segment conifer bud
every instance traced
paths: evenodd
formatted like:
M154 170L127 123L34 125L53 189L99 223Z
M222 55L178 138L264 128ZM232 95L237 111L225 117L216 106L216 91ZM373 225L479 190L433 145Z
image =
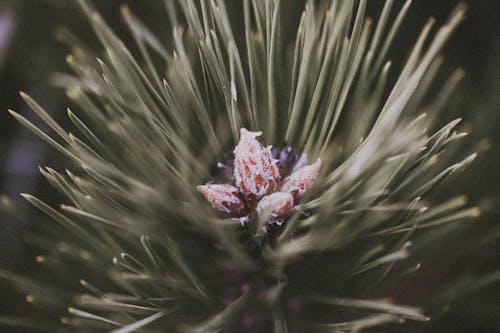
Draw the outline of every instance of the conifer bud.
M255 138L263 133L261 132L251 132L243 128L240 131L240 141L234 151L235 156L234 167L234 175L237 185L245 196L252 196L258 199L269 193L273 192L277 189L280 178L280 174L277 165L277 160L273 159L270 149L266 148L259 142Z

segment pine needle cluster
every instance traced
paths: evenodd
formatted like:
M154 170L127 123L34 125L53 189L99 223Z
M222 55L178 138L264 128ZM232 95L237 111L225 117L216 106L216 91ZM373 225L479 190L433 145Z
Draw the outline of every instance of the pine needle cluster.
M410 9L411 0L399 7L387 0L377 21L365 17L367 1L307 1L299 22L287 22L282 15L284 0L243 0L241 17L229 17L224 0L164 1L172 31L171 44L164 43L124 6L122 15L136 45L127 47L86 0L79 1L105 52L97 53L70 35L63 36L73 49L66 61L74 74L57 77L75 108L66 112L76 133L65 130L26 93L21 95L34 112L50 126L54 134L46 134L13 110L12 115L75 164L74 171L57 171L48 167L39 169L48 182L64 195L65 201L58 209L27 193L22 196L52 219L41 231L26 238L42 254L36 258L41 276L27 277L0 270L0 276L7 279L47 314L45 320L21 319L21 325L52 332L313 332L360 332L410 321L430 320L420 306L406 305L399 284L420 269L420 263L411 253L441 239L428 236L443 226L478 217L480 209L468 206L464 197L432 196L448 178L463 171L477 155L461 156L457 148L465 134L459 130L460 118L439 127L436 118L464 74L458 68L440 88L434 82L443 60L439 52L464 16L465 6L461 3L432 37L434 20L430 19L422 30L402 67L393 70L388 55ZM195 188L216 177L217 162L224 161L239 141L240 128L263 132L263 142L274 147L290 147L309 164L320 158L322 162L316 181L269 242L270 228L256 218L245 224L217 213ZM282 38L284 28L297 30L293 42ZM241 36L232 31L236 23L244 32ZM8 317L0 317L0 323L9 323Z

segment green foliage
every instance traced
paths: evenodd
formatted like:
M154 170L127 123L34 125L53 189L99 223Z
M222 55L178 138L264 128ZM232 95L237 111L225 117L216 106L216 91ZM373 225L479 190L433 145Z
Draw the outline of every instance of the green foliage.
M36 259L47 275L29 280L1 270L0 276L11 280L32 302L63 321L47 324L46 330L54 332L210 332L233 331L303 331L352 332L406 320L428 321L421 308L399 305L381 297L391 297L399 282L419 269L411 249L439 226L478 217L479 209L467 207L465 198L428 197L447 178L462 171L475 159L475 153L464 158L454 152L465 134L456 130L460 120L454 120L439 129L434 116L442 109L463 74L459 68L441 88L432 84L442 62L439 52L464 15L465 7L459 4L447 23L429 38L434 21L429 19L393 83L390 78L391 62L386 57L411 5L408 0L390 22L394 1L387 1L377 22L365 18L366 1L333 1L325 7L308 0L297 28L296 39L290 43L282 37L285 23L280 0L244 0L241 18L245 34L237 40L224 1L165 1L172 26L172 47L167 47L124 6L121 12L135 42L136 57L85 0L79 1L105 51L100 57L76 41L67 62L75 75L58 77L57 84L64 86L75 109L67 114L79 134L67 133L27 94L21 94L31 109L53 129L55 136L47 135L12 110L14 117L74 162L76 171L59 172L47 167L40 170L50 184L63 194L67 203L56 209L28 194L25 198L57 223L47 224L43 234L33 234L30 241L45 254ZM239 222L219 217L196 191L196 186L210 179L213 167L237 142L240 127L264 131L265 142L278 146L285 141L313 160L320 156L323 162L317 182L298 208L313 213L307 218L298 213L289 219L274 243L260 242L261 233L254 224L244 231ZM256 257L241 236L246 233L261 246ZM300 304L300 310L293 310L293 302ZM0 324L11 319L0 317Z

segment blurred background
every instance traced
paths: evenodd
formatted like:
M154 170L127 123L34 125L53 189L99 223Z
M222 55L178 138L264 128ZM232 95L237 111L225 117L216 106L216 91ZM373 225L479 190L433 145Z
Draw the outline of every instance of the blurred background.
M67 101L63 90L50 85L54 73L68 72L64 57L71 51L56 37L61 28L68 29L87 45L97 47L96 40L74 1L62 0L0 0L0 186L1 202L5 209L0 210L0 268L12 267L29 273L36 254L23 246L22 231L32 223L36 223L39 216L22 201L19 192L33 193L47 201L58 203L58 196L39 175L38 166L52 166L62 170L66 165L57 153L16 122L6 110L12 109L45 128L30 112L19 96L18 91L26 91L59 121L65 125ZM422 283L433 284L435 280L453 276L457 268L485 272L500 268L500 246L497 241L483 242L481 246L465 255L455 250L467 242L479 242L493 235L500 235L500 101L500 0L469 0L467 17L445 49L444 77L457 67L464 67L466 75L450 105L442 114L443 119L451 119L460 114L471 134L465 145L466 150L481 151L480 159L459 179L453 180L449 187L451 191L468 194L471 202L485 209L481 221L438 250L445 254L428 269ZM499 283L473 293L456 303L440 317L428 324L416 326L415 331L444 332L500 332L500 288ZM108 0L93 2L114 29L126 41L131 37L119 16L119 6L125 3L167 43L170 29L162 0ZM415 40L426 20L433 15L440 26L459 2L455 0L419 0L414 2L391 53L396 68L404 60L409 48ZM0 282L0 312L18 313L24 311L24 300ZM294 28L303 0L281 1ZM369 1L368 16L377 17L383 1ZM240 1L230 0L227 5L237 18L241 7ZM7 214L14 202L24 208L22 214ZM404 1L396 0L396 8L400 7Z

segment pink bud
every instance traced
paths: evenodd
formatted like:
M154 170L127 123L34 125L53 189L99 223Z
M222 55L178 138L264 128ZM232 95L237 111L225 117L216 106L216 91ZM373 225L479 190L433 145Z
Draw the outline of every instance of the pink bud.
M281 187L280 191L287 192L291 194L296 198L298 198L304 194L315 180L317 176L319 169L321 165L321 161L319 158L314 164L308 165L301 168L295 172L285 179Z
M265 195L276 190L280 180L280 176L278 168L276 164L277 160L273 160L271 152L254 138L262 134L261 132L251 132L241 127L240 134L240 141L234 151L235 156L234 165L234 174L236 185L246 197L253 196L256 198L260 198Z
M239 192L238 188L230 185L222 184L207 184L203 185L197 186L197 190L204 195L204 196L211 204L215 208L220 211L225 213L229 213L238 214L244 211L245 205L243 201L239 196Z
M268 219L272 219L276 218L285 217L290 211L294 205L294 199L292 195L288 193L280 192L276 192L269 195L263 197L259 202L256 208L257 213L261 216L263 214L268 214Z

